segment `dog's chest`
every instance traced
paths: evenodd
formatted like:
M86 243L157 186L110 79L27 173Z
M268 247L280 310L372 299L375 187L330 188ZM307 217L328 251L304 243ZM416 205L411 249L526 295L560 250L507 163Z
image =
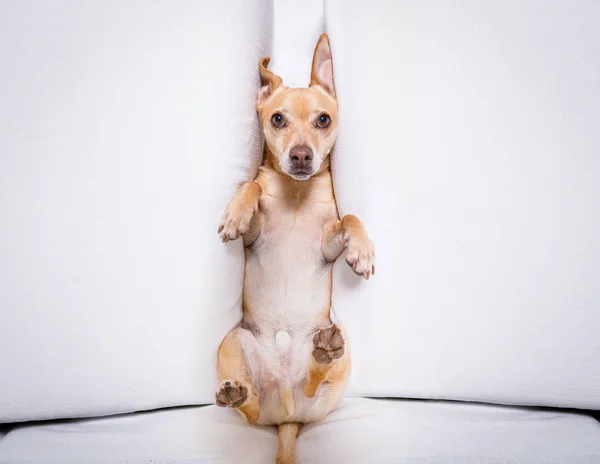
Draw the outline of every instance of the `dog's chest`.
M327 191L314 190L296 195L279 195L277 191L268 192L261 197L259 207L261 218L261 229L259 237L246 251L245 301L254 314L261 322L273 327L302 329L313 325L316 318L325 310L329 310L331 291L331 266L325 262L322 255L321 246L325 228L338 217L333 195L327 195Z
M266 196L261 199L259 207L263 220L261 234L261 245L279 248L285 254L297 252L304 255L308 252L319 258L322 237L327 223L335 219L336 210L334 200L322 202L313 201L310 197L298 199L271 197Z

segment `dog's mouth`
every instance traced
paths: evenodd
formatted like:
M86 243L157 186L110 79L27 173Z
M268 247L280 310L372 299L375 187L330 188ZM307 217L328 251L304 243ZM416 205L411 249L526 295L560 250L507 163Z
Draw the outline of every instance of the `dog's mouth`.
M286 162L282 162L281 159L279 164L281 171L293 179L299 181L303 181L308 179L314 175L319 170L320 163L316 162L312 160L307 160L303 162L299 163L292 160L286 160Z
M287 172L289 173L287 174L295 180L299 180L300 181L309 179L314 173L315 172L311 169L298 169Z

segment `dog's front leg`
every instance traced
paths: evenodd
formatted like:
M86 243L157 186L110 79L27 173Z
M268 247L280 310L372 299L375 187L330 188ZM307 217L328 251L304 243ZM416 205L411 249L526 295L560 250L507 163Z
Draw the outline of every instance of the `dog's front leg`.
M263 190L261 186L257 181L245 183L241 186L227 205L220 224L218 231L224 243L237 239L242 235L244 238L244 245L247 246L257 239L260 231L259 201Z
M348 264L356 274L363 277L368 280L371 275L375 273L375 261L374 244L369 238L360 220L356 217L352 215L346 215L340 220L333 222L326 230L322 242L322 253L326 261L331 262L335 261L347 246L348 250L346 260Z

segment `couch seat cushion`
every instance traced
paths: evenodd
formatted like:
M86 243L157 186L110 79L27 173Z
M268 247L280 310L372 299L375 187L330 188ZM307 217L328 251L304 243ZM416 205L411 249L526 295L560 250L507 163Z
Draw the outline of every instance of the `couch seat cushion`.
M338 463L352 464L379 463L583 463L600 462L600 423L590 416L582 413L459 403L406 400L383 400L353 398L345 400L323 423L307 425L301 430L297 447L297 462L301 464ZM277 447L276 428L249 427L234 411L205 406L175 409L94 419L33 424L15 427L0 443L0 463L71 463L86 464L147 463L236 463L261 464L273 462Z

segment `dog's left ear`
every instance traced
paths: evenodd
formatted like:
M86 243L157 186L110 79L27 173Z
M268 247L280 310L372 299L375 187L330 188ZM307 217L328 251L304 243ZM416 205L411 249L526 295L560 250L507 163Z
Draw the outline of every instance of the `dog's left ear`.
M282 78L267 69L270 59L268 56L259 60L259 70L261 78L261 84L262 86L258 93L257 102L256 101L257 108L261 107L266 100L274 93L276 89L283 85Z
M326 33L323 33L319 38L314 53L312 64L312 66L310 86L319 86L321 87L330 94L335 97L335 92L333 76L332 54L328 37Z

